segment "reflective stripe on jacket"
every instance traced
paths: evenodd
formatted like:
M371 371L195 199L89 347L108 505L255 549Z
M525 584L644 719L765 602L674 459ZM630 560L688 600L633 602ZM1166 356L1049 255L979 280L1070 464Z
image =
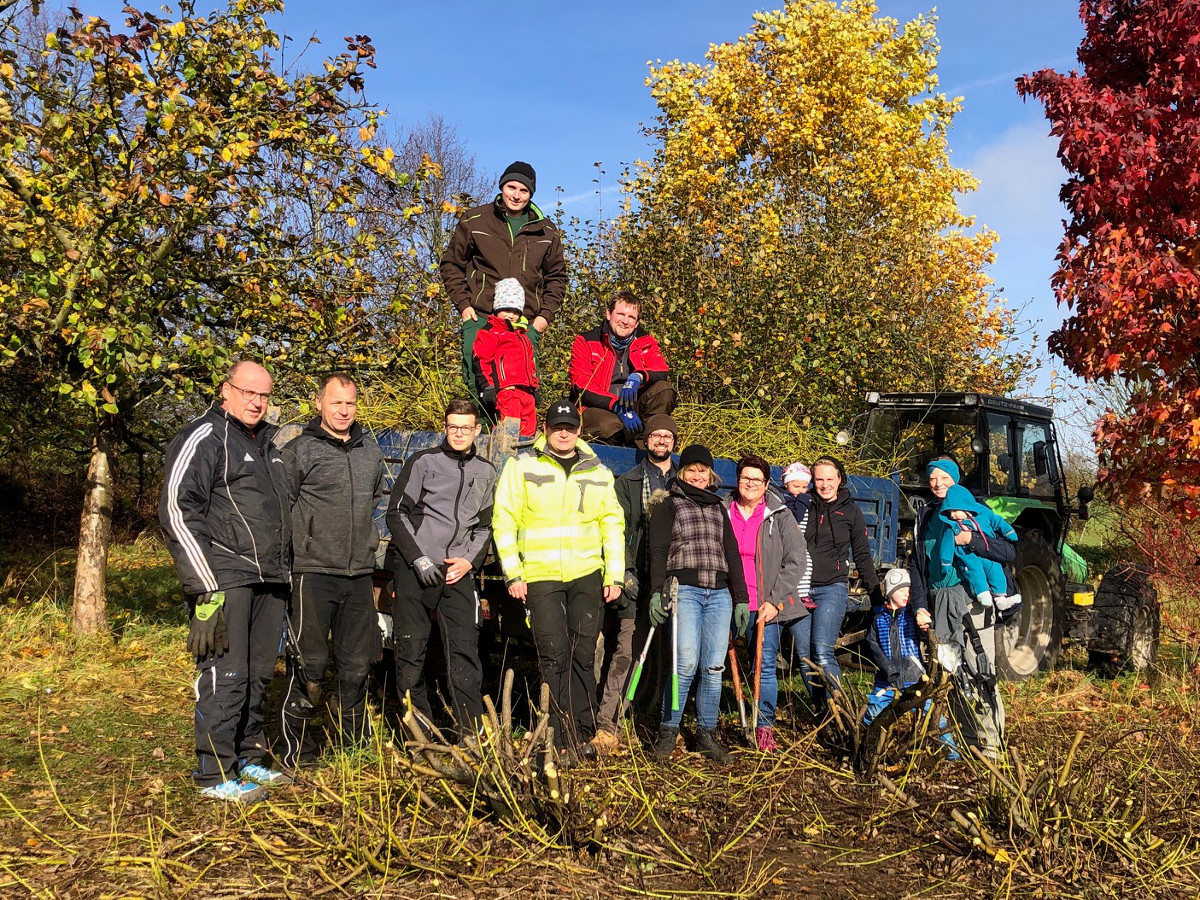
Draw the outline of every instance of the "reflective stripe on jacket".
M576 442L579 458L568 475L561 464L545 450L546 438L542 434L532 448L507 461L499 477L493 508L493 538L507 582L570 582L597 571L602 571L605 585L622 585L625 566L624 516L615 493L613 476L582 439Z

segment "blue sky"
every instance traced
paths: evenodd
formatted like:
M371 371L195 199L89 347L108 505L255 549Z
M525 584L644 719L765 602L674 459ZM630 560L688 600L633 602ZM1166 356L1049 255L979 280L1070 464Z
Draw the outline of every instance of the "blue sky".
M650 155L639 126L653 118L656 109L644 84L648 60L701 60L710 43L732 40L750 30L754 10L776 7L737 0L678 0L502 3L462 0L435 3L291 0L272 25L301 45L315 32L329 55L340 50L342 35L369 34L377 49L378 69L368 73L368 95L402 125L415 124L433 112L450 122L483 167L497 174L514 158L531 162L538 174L537 200L546 207L561 199L568 214L595 219L598 204L593 163L604 162L605 216L616 208L616 176L625 163ZM1043 357L1045 335L1063 319L1048 285L1064 217L1057 195L1064 177L1040 104L1022 102L1012 85L1016 76L1045 67L1071 69L1083 30L1073 0L1007 0L1001 3L955 0L940 8L908 0L879 0L879 13L904 21L935 11L941 50L938 69L943 91L965 99L950 135L952 161L980 179L980 190L961 199L963 209L1000 234L992 279L1038 334ZM76 0L80 8L120 21L120 2ZM1038 393L1049 390L1049 370L1038 378Z

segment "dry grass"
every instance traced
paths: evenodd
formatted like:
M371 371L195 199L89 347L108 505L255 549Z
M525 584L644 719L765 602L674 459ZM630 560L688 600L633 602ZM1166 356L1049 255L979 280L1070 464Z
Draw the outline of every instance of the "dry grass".
M1196 684L1174 647L1154 679L1099 680L1070 666L1022 685L1005 685L1011 752L998 762L945 763L928 754L888 755L886 776L836 763L812 728L784 719L778 728L785 752L769 757L743 748L727 770L682 753L669 767L655 763L636 745L571 772L569 793L552 817L536 807L499 808L467 779L448 778L396 743L384 718L373 746L354 754L332 753L298 785L273 792L268 802L246 810L202 803L191 785L190 665L183 650L183 622L161 554L121 550L113 564L122 610L119 641L109 644L71 639L59 588L70 559L60 558L28 579L45 593L0 607L0 746L0 896L81 897L121 896L288 897L358 896L423 897L697 896L792 897L807 889L828 897L895 896L1194 896L1200 889L1200 747L1195 738ZM852 706L862 695L861 678L850 675ZM740 741L734 723L724 723L726 741Z

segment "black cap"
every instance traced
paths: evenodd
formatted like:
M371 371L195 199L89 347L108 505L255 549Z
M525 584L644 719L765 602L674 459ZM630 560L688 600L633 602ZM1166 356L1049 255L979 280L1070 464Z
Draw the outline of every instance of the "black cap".
M546 414L545 423L547 427L554 427L564 425L569 425L575 428L580 427L581 420L575 405L568 400L563 400L552 404Z
M536 181L536 175L532 166L522 161L513 161L506 169L499 181L499 187L503 188L506 183L514 181L524 185L530 192L531 197L535 193Z
M687 447L680 453L679 466L681 470L690 465L697 464L702 464L710 468L713 468L713 457L711 452L707 447L696 444L692 444Z

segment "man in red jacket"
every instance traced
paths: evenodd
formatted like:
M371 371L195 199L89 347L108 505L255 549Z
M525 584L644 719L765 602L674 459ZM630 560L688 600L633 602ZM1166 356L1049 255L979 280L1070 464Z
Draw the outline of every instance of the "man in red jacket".
M613 444L636 444L643 446L643 420L653 415L672 413L678 400L676 390L668 380L669 367L655 338L639 326L640 302L631 292L619 291L608 302L605 322L598 328L575 337L570 367L572 400L582 406L583 435L586 439Z
M440 274L449 298L462 317L462 352L464 384L476 399L472 352L476 337L493 311L494 288L501 280L515 278L525 290L523 315L529 322L528 335L534 349L562 304L569 278L559 231L532 201L536 186L536 173L528 163L517 161L508 166L499 181L500 191L491 203L469 209L462 215L440 263Z

